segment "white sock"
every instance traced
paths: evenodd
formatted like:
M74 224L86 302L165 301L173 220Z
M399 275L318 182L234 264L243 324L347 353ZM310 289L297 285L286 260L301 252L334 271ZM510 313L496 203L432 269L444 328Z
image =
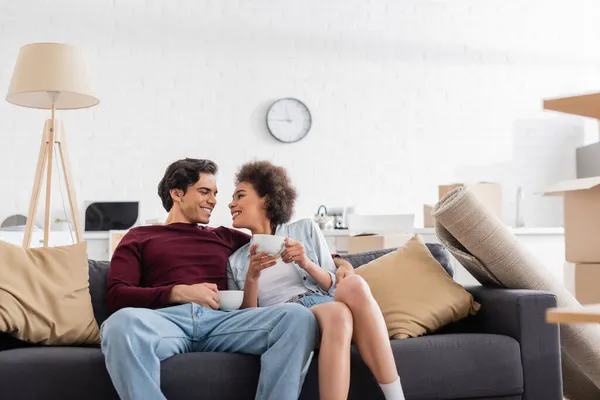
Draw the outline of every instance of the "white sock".
M386 400L405 400L403 390L401 384L399 376L396 381L388 384L379 384L384 394Z

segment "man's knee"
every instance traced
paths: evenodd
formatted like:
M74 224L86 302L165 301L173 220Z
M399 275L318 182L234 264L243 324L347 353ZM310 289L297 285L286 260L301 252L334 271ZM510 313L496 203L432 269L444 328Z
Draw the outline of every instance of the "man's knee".
M296 328L300 328L309 331L316 331L318 328L318 324L316 318L312 312L307 308L299 304L293 303L283 304L279 306L281 311L284 313L284 318L288 320L290 324L295 326Z
M101 326L100 332L101 340L104 343L110 340L118 340L121 338L127 338L135 335L142 321L142 310L135 308L124 308L117 311L108 318Z

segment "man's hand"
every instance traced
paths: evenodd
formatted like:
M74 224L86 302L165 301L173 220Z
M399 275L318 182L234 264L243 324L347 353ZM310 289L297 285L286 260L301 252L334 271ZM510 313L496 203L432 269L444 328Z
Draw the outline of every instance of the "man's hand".
M279 256L269 256L267 252L255 253L258 246L257 244L253 244L250 248L250 263L248 271L246 277L246 281L250 281L252 283L256 283L260 277L263 270L270 267L274 266L277 262Z
M202 284L186 285L178 285L174 286L171 292L171 302L174 303L180 304L192 302L211 309L217 310L219 307L219 299L217 285L210 283L200 283Z
M336 286L342 280L346 277L356 273L355 272L353 266L347 261L343 259L339 258L334 258L334 262L337 268L336 275Z
M286 237L285 242L285 250L281 254L282 260L286 263L296 262L301 268L306 269L311 265L311 260L306 256L305 250L303 246L300 242Z

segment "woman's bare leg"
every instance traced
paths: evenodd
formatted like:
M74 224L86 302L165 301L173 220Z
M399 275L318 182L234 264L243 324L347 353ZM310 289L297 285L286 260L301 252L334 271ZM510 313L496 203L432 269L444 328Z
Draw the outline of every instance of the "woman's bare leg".
M338 302L333 302L316 305L310 308L317 318L321 331L321 338L319 354L319 388L321 400L346 400L348 396L350 380L350 350L353 328L352 316L347 306Z
M336 288L335 301L345 303L352 313L354 324L353 340L360 353L362 358L380 384L388 384L394 382L399 378L384 318L378 305L372 295L368 285L363 278L357 275L352 275L343 279Z

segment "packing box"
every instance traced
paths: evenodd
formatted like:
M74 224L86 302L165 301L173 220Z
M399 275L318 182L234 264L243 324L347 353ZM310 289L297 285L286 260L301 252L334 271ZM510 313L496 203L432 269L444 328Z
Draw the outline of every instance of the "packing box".
M581 304L593 304L600 303L600 292L599 288L600 284L600 263L596 264L576 264L566 262L564 268L564 282L565 286L576 298Z
M401 247L414 236L411 234L399 234L388 233L384 234L362 234L348 237L348 253L351 254L370 251L387 249Z
M457 187L467 186L482 203L495 215L501 220L503 219L502 200L502 187L499 183L491 182L478 182L474 183L457 183L446 185L441 185L438 188L440 201L444 196Z
M600 263L600 176L596 177L578 179L560 182L547 189L544 194L548 196L563 196L565 244L566 261L573 263Z
M445 196L451 191L456 188L465 186L465 184L463 183L452 183L454 184L443 185L439 185L438 190L438 200L440 200Z
M576 148L576 164L577 178L584 178L600 176L600 142L596 142L588 145Z
M585 94L544 100L543 105L545 109L576 115L597 119L600 119L600 109L597 104L600 104L600 93L587 93Z
M423 207L423 226L426 228L434 227L434 224L435 220L431 214L434 206L425 204Z

